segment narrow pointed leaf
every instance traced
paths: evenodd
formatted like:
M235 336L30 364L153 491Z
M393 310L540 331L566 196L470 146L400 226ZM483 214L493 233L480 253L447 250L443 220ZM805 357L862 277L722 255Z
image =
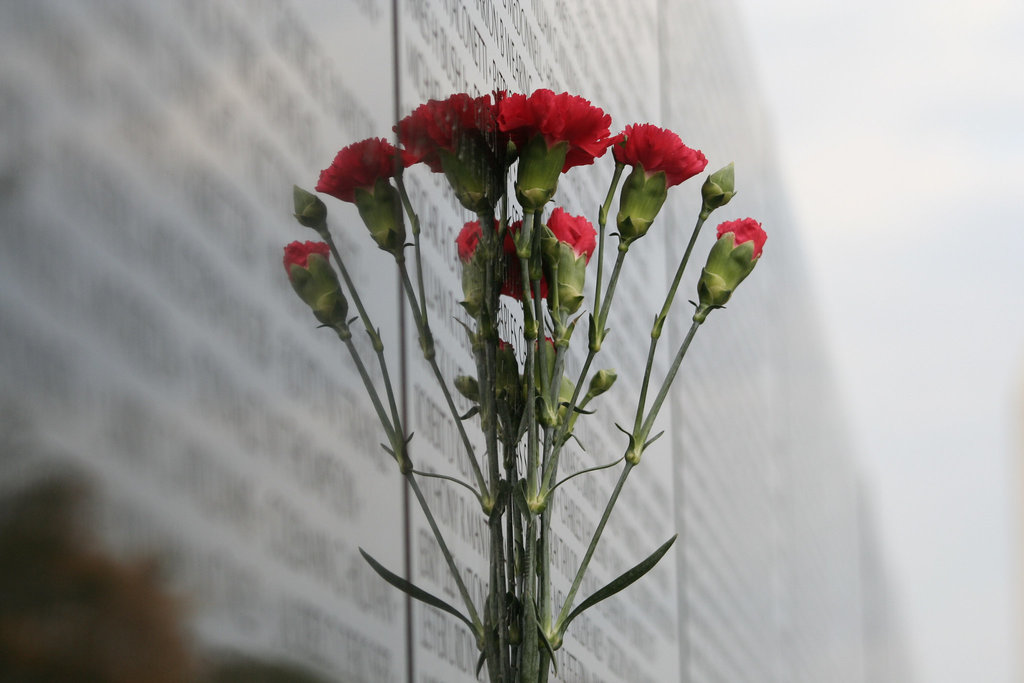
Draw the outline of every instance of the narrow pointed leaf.
M647 441L644 445L644 450L648 447L662 436L666 432L662 431Z
M676 539L678 534L676 534L640 563L613 580L608 584L591 595L569 614L564 623L560 625L560 631L564 633L570 622L583 611L608 598L627 587L640 578L653 568L668 551Z
M363 549L359 548L360 553L369 564L382 578L393 586L420 601L453 615L461 620L476 634L477 630L471 621L450 604L416 586L410 582L386 569Z
M558 672L557 661L554 652L554 648L542 630L538 627L540 639L549 655L550 661L553 667L555 676L558 677Z
M478 660L476 668L475 675L478 678L481 671L486 660L486 654L482 651Z

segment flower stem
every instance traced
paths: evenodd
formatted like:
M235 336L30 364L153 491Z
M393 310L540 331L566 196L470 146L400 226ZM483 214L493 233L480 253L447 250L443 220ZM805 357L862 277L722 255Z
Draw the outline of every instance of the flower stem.
M614 172L605 201L599 209L599 239L597 277L595 293L594 306L595 310L600 310L603 267L604 263L604 246L605 244L607 215L614 197L614 193L617 187L624 168L624 164L616 163Z
M325 222L319 233L329 247L339 271L346 285L351 299L356 307L364 327L371 339L371 344L376 354L381 372L391 415L391 422L397 429L400 424L399 412L388 370L385 356L383 343L364 306L356 288ZM387 421L381 417L382 423L387 431ZM378 411L379 415L383 416L383 411Z
M643 378L634 427L634 435L638 432L643 414L657 345L660 338L663 327L694 246L702 226L707 217L700 213L697 220L689 241L675 273L674 279L665 299L663 306L652 327L650 344L646 367Z
M404 476L416 497L432 531L436 541L444 557L467 609L469 616L477 631L476 635L479 639L483 634L483 627L464 581L426 500L412 472L407 472Z
M441 389L464 446L479 487L481 497L487 490L487 486L474 450L456 407L450 391L437 363L436 355L432 353L433 347L432 334L421 315L404 260L397 259L405 292L420 336L425 358L430 366L437 382Z
M644 420L641 430L642 439L646 439L665 399L692 340L702 322L694 321L678 350L673 362L647 416Z
M632 464L627 461L624 466L619 478L607 503L598 525L595 530L586 552L561 609L554 627L556 633L560 630L572 607L576 595L607 522L627 477L633 468Z

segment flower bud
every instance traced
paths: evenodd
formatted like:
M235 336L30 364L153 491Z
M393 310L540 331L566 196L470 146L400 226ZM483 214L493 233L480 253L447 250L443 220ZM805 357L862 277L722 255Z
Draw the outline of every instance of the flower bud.
M323 201L313 194L295 185L293 189L294 216L301 225L320 231L326 227L327 209Z
M459 375L454 379L454 385L461 395L473 402L479 402L479 386L477 380L471 376Z
M285 247L283 263L293 288L299 296L312 310L316 318L323 324L337 329L346 326L348 303L341 290L336 273L328 261L329 247L324 242L294 242Z
M698 282L699 305L693 319L699 323L703 323L711 309L723 307L730 298L732 293L754 268L761 255L766 236L760 224L752 219L747 219L722 223L718 228L718 240L709 253L708 259Z
M627 245L646 234L668 196L667 177L664 171L659 171L648 176L642 165L637 164L624 183L620 196L619 209L617 216L617 225L621 241Z
M546 281L557 286L558 313L561 318L576 313L585 298L583 293L587 264L596 247L596 231L590 222L583 217L570 215L559 207L554 210L548 220L541 242L541 248ZM549 306L554 310L554 295L548 295Z
M617 377L615 370L611 369L603 369L596 373L592 378L587 391L587 396L593 398L608 391L616 381Z
M386 178L379 178L370 192L360 187L354 190L355 204L364 223L370 231L371 236L380 248L398 257L404 247L406 236L399 193Z
M542 210L545 204L554 197L569 147L568 142L562 141L549 148L543 135L534 135L520 152L517 180L515 187L517 199L527 214Z
M734 165L731 161L728 165L708 176L701 188L703 201L701 214L706 218L714 210L728 203L735 194L734 187Z

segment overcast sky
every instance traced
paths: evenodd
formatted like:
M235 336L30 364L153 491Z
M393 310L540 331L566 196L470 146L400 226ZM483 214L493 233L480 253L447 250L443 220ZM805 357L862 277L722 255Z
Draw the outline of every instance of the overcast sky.
M789 190L815 276L858 453L878 507L881 532L898 594L918 683L1019 683L1021 675L1019 534L1024 378L1024 3L1017 0L863 0L841 4L806 0L738 0L765 100L772 113Z

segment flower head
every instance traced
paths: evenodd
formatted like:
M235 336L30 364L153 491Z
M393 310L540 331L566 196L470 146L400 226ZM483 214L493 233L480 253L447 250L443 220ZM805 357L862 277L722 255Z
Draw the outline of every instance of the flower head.
M431 100L419 106L409 115L398 122L394 129L412 163L424 163L434 172L443 172L441 152L454 154L458 152L461 137L473 134L493 138L497 131L497 104L492 103L490 94L475 98L465 93L456 93L444 100Z
M517 94L509 95L499 103L498 128L508 134L519 152L519 164L515 195L526 213L533 213L541 209L555 194L560 174L575 166L593 163L594 159L603 155L614 139L609 136L610 116L584 98L566 93L556 94L549 90L541 89L528 96Z
M284 249L284 254L283 261L284 267L290 279L292 278L292 266L296 265L303 269L307 269L309 262L309 256L316 253L325 259L329 258L329 245L323 242L315 242L311 241L301 242L296 241L287 245Z
M750 218L725 222L719 225L717 231L718 239L708 255L707 263L702 272L698 284L699 305L693 319L700 324L704 321L711 310L724 306L740 283L751 273L759 260L767 237L760 223Z
M310 307L316 317L322 324L347 333L346 317L348 310L348 303L342 292L335 272L329 262L329 247L325 242L292 242L284 248L283 263L291 285L300 298Z
M554 209L547 222L547 226L558 241L571 247L575 257L585 256L588 263L596 247L596 231L591 223L583 216L573 216L565 212L562 208L558 207Z
M565 93L555 94L552 90L540 89L527 96L520 94L511 94L499 103L498 125L500 130L509 133L514 143L521 148L536 135L542 135L549 149L562 141L569 144L561 171L565 172L574 166L592 164L595 158L602 156L613 141L609 134L611 117L582 97Z
M551 294L548 298L549 307L559 313L560 319L577 311L584 300L583 291L587 265L596 247L596 230L586 218L569 214L559 207L553 211L547 222L547 228L541 242L546 282L552 283Z
M699 150L690 149L671 131L648 124L634 124L626 127L621 140L613 146L613 155L618 163L632 166L633 170L626 179L621 192L617 222L620 238L625 246L646 234L667 198L668 189L703 171L708 161Z
M501 283L500 294L521 300L523 296L521 269L517 254L513 236L521 229L522 221L517 221L509 225L500 252L492 263L486 264L476 258L477 249L482 237L482 230L479 221L470 221L465 224L455 240L459 258L463 265L463 286L464 298L462 305L474 316L482 303L483 291L483 268L490 267L494 269L493 281ZM547 296L547 283L541 279L541 297ZM496 220L493 225L496 232L500 226Z
M641 165L648 176L660 171L666 173L666 187L675 186L703 171L707 164L707 160L701 151L688 148L674 132L649 124L633 124L626 127L623 133L623 142L613 145L613 154L616 162L635 167Z
M396 171L396 158L400 159L403 166L409 165L407 157L400 154L393 145L381 138L371 138L351 144L339 151L331 165L321 172L315 191L331 195L343 201L355 203L356 199L356 188L372 192L378 180L393 177Z
M723 222L717 227L717 237L720 239L728 233L734 233L734 245L738 247L747 242L751 242L753 247L751 260L758 259L761 255L767 236L760 223L750 217L745 219Z
M444 100L431 100L420 106L393 128L412 162L423 162L435 172L443 172L463 207L479 212L494 206L504 191L504 172L508 164L507 157L508 137L497 129L497 104L491 102L491 96L472 97L464 93L457 93ZM505 95L496 91L495 98L499 100Z

